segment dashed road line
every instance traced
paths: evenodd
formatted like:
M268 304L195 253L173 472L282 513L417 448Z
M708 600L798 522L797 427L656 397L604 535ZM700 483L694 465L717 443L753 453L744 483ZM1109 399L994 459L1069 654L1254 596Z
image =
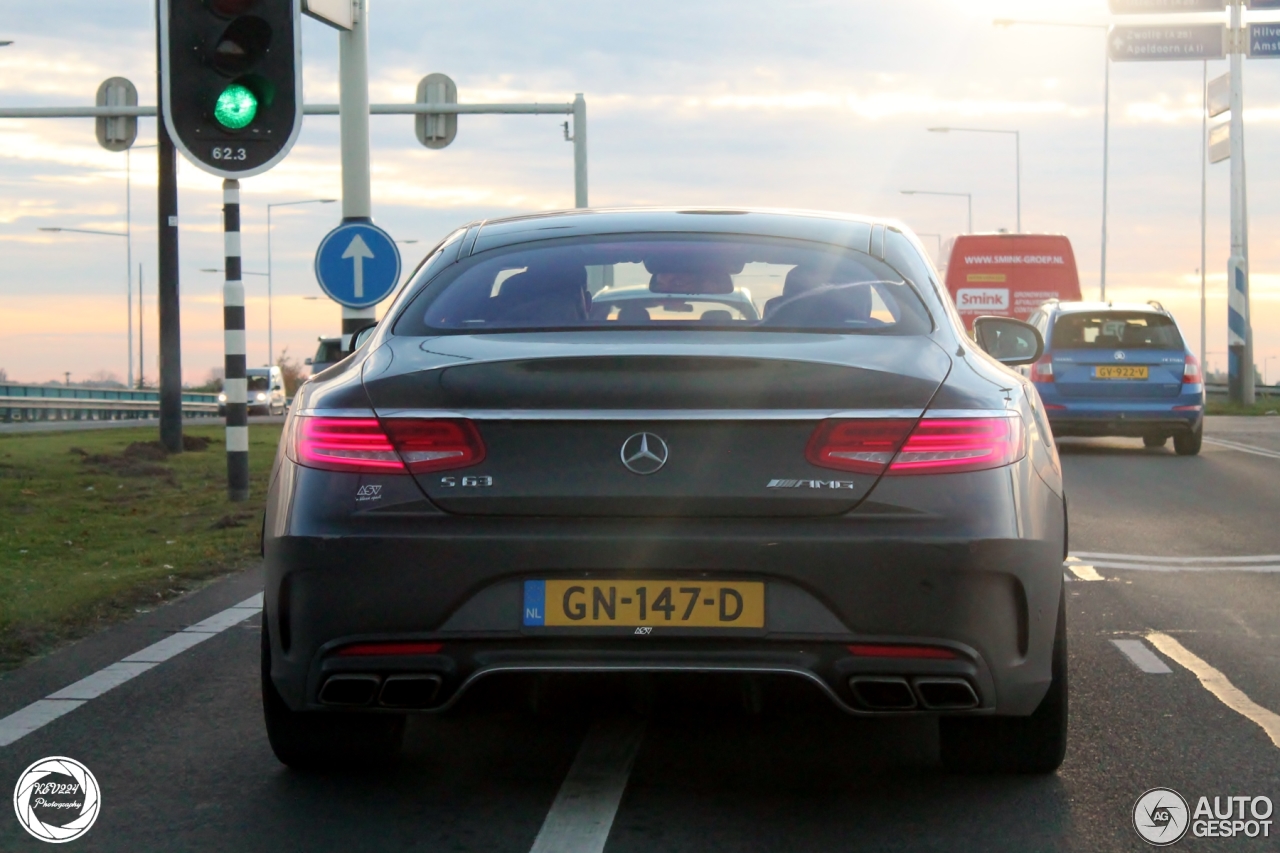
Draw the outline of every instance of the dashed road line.
M1168 674L1173 672L1143 641L1130 639L1120 640L1114 639L1110 641L1142 672L1150 674Z
M1193 673L1208 691L1230 708L1261 727L1276 747L1280 748L1280 716L1256 703L1231 683L1226 676L1180 644L1177 640L1164 633L1152 632L1146 637L1158 650Z
M1079 564L1085 564L1094 568L1160 572L1225 572L1280 573L1280 555L1233 556L1221 557L1175 557L1117 554L1090 552L1075 552L1069 556L1066 566L1073 571Z
M0 747L7 746L105 693L204 641L240 623L261 611L263 597L260 593L163 639L0 719Z
M1269 449L1218 438L1204 437L1203 442L1211 445L1269 458L1280 459L1280 452Z
M605 846L643 736L644 722L626 717L598 721L587 734L540 830L531 849L531 853L601 853Z
M1076 577L1079 581L1105 581L1105 578L1100 575L1094 566L1081 563L1068 562L1066 566Z

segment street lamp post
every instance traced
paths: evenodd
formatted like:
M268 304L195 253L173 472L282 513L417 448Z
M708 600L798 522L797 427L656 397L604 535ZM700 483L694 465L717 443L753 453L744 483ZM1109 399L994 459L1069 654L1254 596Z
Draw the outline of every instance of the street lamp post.
M972 210L972 194L968 193L937 191L903 190L900 192L905 195L927 195L951 197L961 197L967 199L968 210L967 229L966 233L973 233Z
M127 252L127 307L126 312L128 329L127 352L127 387L133 387L132 326L132 292L131 253L128 247L129 232L118 232L84 229L57 227L41 227L37 229L46 232L58 232L77 233L126 238Z
M941 255L942 235L935 233L916 232L916 236L921 238L930 237L935 239L937 247L936 256L939 264L941 259Z
M272 209L276 207L297 205L314 203L327 204L336 202L336 199L308 199L281 203L273 203L266 205L267 211L267 250L268 270L267 274L268 298L268 340L269 354L268 365L274 365L275 357L273 337L273 310L272 245L271 237L272 231Z
M126 246L129 294L129 341L130 357L129 361L128 380L129 387L133 388L132 349L132 248L131 225L131 153L133 148L157 148L158 144L147 144L145 145L135 145L125 149L126 157ZM142 327L140 314L139 327L140 354L138 364L139 380L144 372L142 363L141 348ZM143 298L141 276L140 271L139 296L139 311L141 312Z
M949 127L931 127L927 131L937 133L964 132L998 134L1013 135L1015 139L1016 185L1016 231L1021 234L1021 167L1020 144L1020 130Z
M1110 67L1111 63L1106 41L1110 25L1011 19L997 19L993 22L996 27L1010 27L1015 25L1056 27L1101 30L1104 36L1104 131L1102 194L1100 295L1100 301L1106 301L1107 256L1108 246L1108 207L1109 159Z

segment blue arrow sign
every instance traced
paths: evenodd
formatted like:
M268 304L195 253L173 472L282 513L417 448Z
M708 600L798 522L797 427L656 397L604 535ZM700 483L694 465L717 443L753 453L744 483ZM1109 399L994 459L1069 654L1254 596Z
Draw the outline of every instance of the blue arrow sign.
M398 283L401 270L400 255L393 240L385 231L367 222L346 222L334 229L322 240L315 257L315 273L321 288L335 301L350 308L362 308L374 305L386 298Z

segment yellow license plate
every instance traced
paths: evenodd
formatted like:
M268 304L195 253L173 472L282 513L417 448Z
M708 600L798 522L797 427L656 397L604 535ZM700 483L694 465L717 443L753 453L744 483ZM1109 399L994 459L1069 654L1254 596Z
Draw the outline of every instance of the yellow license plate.
M1097 366L1094 370L1094 378L1101 379L1142 380L1149 379L1148 366L1133 366L1115 365L1113 366Z
M641 627L764 628L764 584L760 582L730 582L651 580L531 580L524 583L523 625L531 627Z

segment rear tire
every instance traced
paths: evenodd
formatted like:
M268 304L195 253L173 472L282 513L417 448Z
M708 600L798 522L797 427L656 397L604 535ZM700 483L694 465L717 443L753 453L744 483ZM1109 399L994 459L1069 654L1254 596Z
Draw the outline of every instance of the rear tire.
M1186 434L1174 436L1174 448L1177 455L1184 456L1191 456L1198 455L1201 451L1203 436L1203 425L1197 427L1194 431Z
M1051 774L1059 768L1065 756L1068 731L1068 693L1065 594L1064 589L1060 604L1053 650L1052 681L1048 691L1037 709L1028 717L944 717L939 720L941 759L945 768L956 773L1000 773Z
M262 656L261 681L264 715L269 742L277 759L294 770L306 772L376 768L392 764L399 754L405 723L405 715L348 713L297 712L290 709L279 694L270 676L270 643L265 617L262 632Z
M1163 435L1145 435L1143 438L1144 447L1152 448L1163 447L1166 443L1168 437Z

